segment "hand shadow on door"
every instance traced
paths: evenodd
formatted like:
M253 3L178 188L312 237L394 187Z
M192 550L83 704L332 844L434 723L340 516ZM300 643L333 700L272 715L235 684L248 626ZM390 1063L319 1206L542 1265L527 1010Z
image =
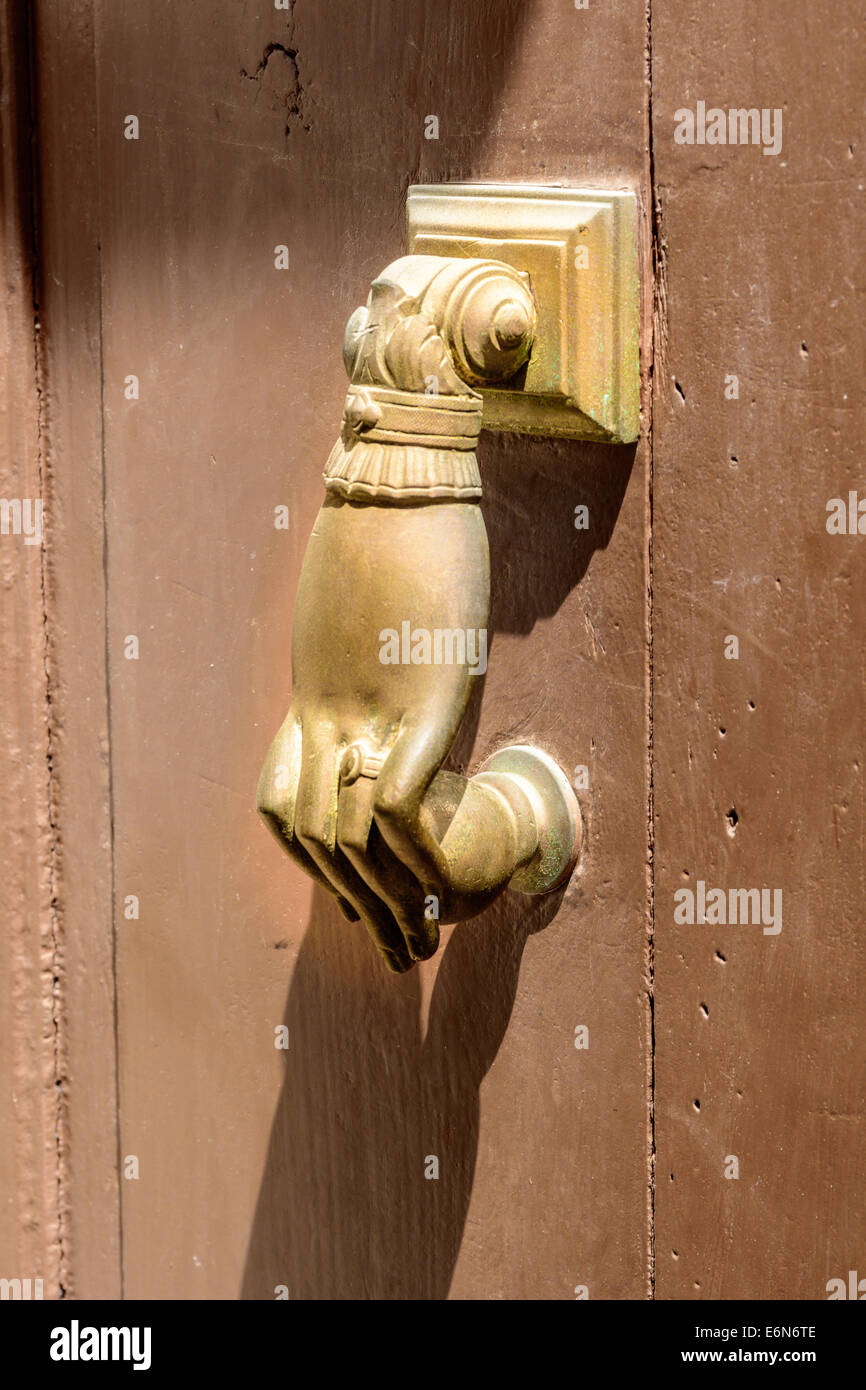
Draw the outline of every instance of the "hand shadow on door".
M346 923L323 890L317 889L291 981L284 1021L289 1031L284 1080L276 1110L243 1276L242 1299L274 1299L284 1285L291 1299L438 1300L447 1297L466 1222L478 1149L480 1085L496 1056L512 1014L524 944L555 917L562 893L534 899L506 892L484 915L450 930L432 993L426 1035L422 1037L419 971L398 978L386 972L361 926ZM493 581L492 630L526 632L540 616L554 613L586 571L595 549L608 545L634 461L634 449L486 436L482 462ZM481 691L461 727L452 764L465 765L471 755ZM588 505L593 523L588 531L574 531L572 501ZM564 511L570 532L568 545L562 544Z

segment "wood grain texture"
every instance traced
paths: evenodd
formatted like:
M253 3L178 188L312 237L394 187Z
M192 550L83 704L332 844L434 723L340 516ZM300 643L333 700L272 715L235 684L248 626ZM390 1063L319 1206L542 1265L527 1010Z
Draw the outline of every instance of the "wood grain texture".
M29 8L2 3L3 376L0 380L0 496L44 500L46 544L0 535L3 871L0 1006L0 1191L0 1277L44 1277L46 1296L271 1299L285 1285L292 1298L571 1299L580 1285L594 1298L816 1298L863 1262L864 1062L864 536L827 533L828 500L866 494L859 438L863 424L862 67L847 6L673 3L465 0L295 0L285 11L249 0L37 0ZM499 743L535 740L568 768L588 766L586 860L564 895L534 902L511 895L477 921L444 931L439 957L403 979L385 975L371 946L281 854L253 812L257 772L290 698L289 650L298 573L345 395L342 327L374 275L403 249L408 184L485 179L636 188L642 200L645 436L635 450L483 434L480 455L493 568L490 668L454 749L452 766L472 772ZM701 103L782 111L782 149L676 143L677 112ZM706 887L781 892L782 928L675 924L675 892ZM655 247L647 218L650 166L655 174ZM589 507L590 531L574 530L577 505Z
M348 927L281 855L257 821L252 804L260 763L290 700L289 639L299 563L322 494L321 471L337 429L346 385L339 353L345 320L379 270L403 249L405 188L412 182L484 178L639 186L645 175L644 13L626 4L587 14L556 2L295 4L290 13L252 4L110 2L99 4L98 65L109 598L108 618L117 900L139 895L141 919L120 924L118 950L122 1154L137 1156L140 1177L123 1182L124 1284L129 1297L271 1297L280 1283L295 1297L550 1298L642 1296L648 1289L646 913L645 504L643 451L484 437L481 461L493 557L495 638L482 706L473 711L454 758L474 768L499 741L536 738L567 766L589 765L587 863L561 902L514 900L449 934L438 959L405 979L386 978L361 930ZM575 531L574 507L590 506L591 531ZM424 141L424 116L439 115L440 140ZM289 1025L289 1053L274 1050L274 1028ZM289 506L290 531L274 530L274 507ZM276 245L289 246L290 272L274 270ZM123 139L126 115L139 116L140 139ZM439 1182L423 1178L428 1154L440 1158ZM575 1050L574 1029L589 1025L590 1050ZM124 399L127 375L139 376L140 399ZM123 655L128 635L141 642L137 661Z
M826 4L715 7L652 0L654 156L666 277L666 363L657 365L654 407L654 687L656 1099L656 1292L661 1298L825 1299L827 1280L862 1266L866 1227L861 1179L866 1162L863 1015L866 957L862 924L866 868L863 837L865 538L826 533L827 501L865 490L863 464L863 67L852 7ZM717 107L781 108L784 144L776 157L753 146L675 145L675 112L700 100ZM781 889L782 930L771 936L758 926L674 925L674 891L700 880L713 887ZM724 659L726 635L739 637L739 660ZM739 1180L724 1178L726 1155L739 1157ZM739 399L725 399L725 375L739 377Z
M44 503L44 374L39 327L36 204L33 160L30 31L23 7L6 2L0 5L0 209L0 468L0 592L3 596L0 635L0 706L4 713L4 736L0 744L0 922L0 1193L0 1279L41 1281L45 1297L56 1296L64 1282L60 1224L58 1071L57 920L54 902L55 865L50 806L50 714L45 639L44 544L38 528L38 507Z
M59 1020L61 1131L59 1158L66 1294L74 1297L115 1298L121 1291L111 836L106 639L106 541L103 499L101 323L100 318L100 202L96 138L99 97L94 60L94 21L92 0L38 0L33 26L40 224L39 298L45 373L43 451L49 515L46 550L46 664L49 682L51 734L51 783Z

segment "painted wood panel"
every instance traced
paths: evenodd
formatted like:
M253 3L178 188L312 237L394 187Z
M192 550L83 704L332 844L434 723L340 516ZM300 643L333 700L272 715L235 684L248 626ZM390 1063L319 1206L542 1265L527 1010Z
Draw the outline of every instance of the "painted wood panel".
M19 1197L0 1211L0 1278L44 1274L47 1293L102 1297L574 1299L818 1298L859 1263L863 1229L863 745L862 333L862 136L855 23L837 6L671 4L372 0L350 5L36 0L27 23L0 5L8 39L3 168L6 271L2 494L43 496L48 528L41 548L2 535L4 749L4 964L0 1182ZM298 574L345 396L342 327L375 274L402 251L409 184L470 180L631 187L640 194L644 435L635 449L483 434L479 454L494 576L489 673L454 748L453 766L471 772L500 742L536 740L569 769L585 768L586 857L565 894L534 902L512 894L477 921L445 930L439 956L403 978L386 976L369 942L281 854L253 810L258 769L289 704L291 628ZM712 893L764 918L742 924L676 921Z
M653 151L665 277L666 331L655 378L653 495L656 1097L656 1293L665 1298L826 1299L827 1282L863 1264L864 1076L863 1007L866 960L862 923L866 868L863 849L865 538L828 532L828 500L863 495L863 165L862 68L851 7L730 4L723 11L653 0ZM764 111L760 143L698 144L701 101L705 135L722 129L710 112L746 108ZM689 923L675 924L675 894L685 888L699 898L700 884L725 892L727 922ZM757 924L754 901L735 900L737 924L730 925L731 890L767 890ZM685 114L696 121L692 144Z
M401 252L408 183L476 178L639 184L646 168L643 16L620 6L613 25L556 4L368 4L353 7L231 5L141 5L113 2L97 8L112 757L114 784L121 1146L138 1176L123 1179L124 1287L130 1297L272 1297L281 1284L295 1297L569 1298L641 1296L648 1282L645 725L645 496L642 453L486 436L480 454L493 556L495 633L486 687L456 754L473 768L499 740L536 737L569 767L589 766L587 865L562 902L512 902L449 934L437 960L401 980L385 976L368 943L284 859L258 823L252 805L259 766L288 705L290 634L298 567L322 494L321 471L338 426L346 386L340 353L344 323L375 273ZM611 80L587 88L574 75L610 62ZM576 505L590 507L590 531L574 528ZM590 1050L575 1049L577 1026L590 1027ZM424 139L427 115L438 115L439 140ZM275 1028L286 1023L290 1048L275 1049ZM439 1157L439 1180L425 1179L427 1156ZM285 505L291 525L275 530L275 508ZM288 247L289 270L274 268L278 246ZM134 895L140 916L123 920L124 902ZM138 139L124 138L128 116L138 117Z

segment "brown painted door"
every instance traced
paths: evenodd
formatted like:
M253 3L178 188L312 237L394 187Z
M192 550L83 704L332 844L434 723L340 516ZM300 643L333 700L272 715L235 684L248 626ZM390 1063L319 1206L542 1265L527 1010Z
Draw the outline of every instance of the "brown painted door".
M3 594L5 946L2 1175L2 1276L44 1277L46 1295L147 1298L819 1298L865 1256L863 1077L863 659L866 484L862 464L862 134L853 6L610 0L365 0L361 3L37 0L4 5L6 330L2 496L44 502L41 545L5 526L0 548ZM401 978L385 974L367 937L285 859L254 813L255 780L290 696L290 642L297 579L345 393L342 328L374 275L403 250L407 186L461 180L633 188L640 199L643 428L636 448L485 434L479 456L494 578L490 671L456 745L457 765L472 771L501 742L539 741L569 770L586 767L584 860L564 895L535 901L509 894L478 920L446 930L438 957Z

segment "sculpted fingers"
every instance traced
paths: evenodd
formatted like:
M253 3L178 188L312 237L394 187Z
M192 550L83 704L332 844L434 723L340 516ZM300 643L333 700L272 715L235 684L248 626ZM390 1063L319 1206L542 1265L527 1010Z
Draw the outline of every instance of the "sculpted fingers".
M411 968L413 963L403 935L388 905L380 899L346 856L337 841L338 801L341 752L338 746L333 725L319 721L304 729L303 754L295 808L295 834L310 858L330 881L335 891L350 903L367 928L390 969L399 973Z
M447 865L440 846L422 813L423 800L450 747L454 731L449 721L439 722L433 710L419 720L405 721L377 781L373 804L373 815L383 838L398 861L405 865L425 890L426 895L440 895L447 880Z
M434 835L424 826L420 813L423 797L450 741L450 729L439 730L434 719L419 728L404 724L391 751L363 738L345 747L332 720L291 711L270 749L259 783L257 807L272 831L297 864L334 895L348 920L362 919L390 969L401 972L435 953L439 940L438 919L444 860Z
M260 776L257 791L257 808L277 836L290 842L293 832L296 800L300 769L302 733L300 719L291 710L272 743Z
M299 867L336 898L341 911L348 921L359 921L359 913L341 894L308 853L295 834L295 820L298 788L301 770L302 728L300 717L291 710L271 745L260 777L257 792L257 809L273 834Z
M385 755L357 742L343 753L336 841L347 860L376 896L389 908L403 935L413 960L425 960L434 953L438 945L438 912L430 911L424 888L412 872L397 860L381 837L373 820L373 806L376 793L376 781L384 765Z

